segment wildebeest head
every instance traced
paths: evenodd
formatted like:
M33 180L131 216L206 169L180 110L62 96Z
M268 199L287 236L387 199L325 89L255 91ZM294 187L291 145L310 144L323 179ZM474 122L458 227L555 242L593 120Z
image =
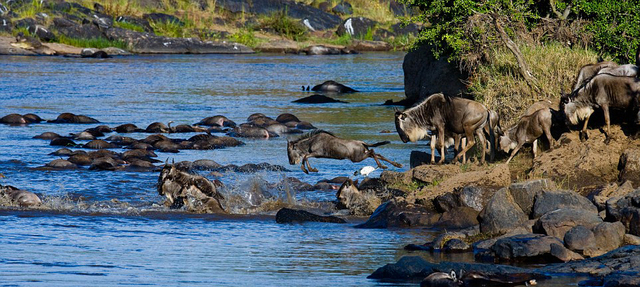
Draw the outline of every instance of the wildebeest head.
M511 149L515 148L516 142L511 140L508 136L508 134L506 134L501 136L500 135L499 146L500 150L501 150L506 153L508 153Z
M298 147L295 142L289 142L288 140L287 147L287 153L290 165L299 164L301 160L304 155L303 153Z
M567 120L573 125L577 125L580 120L583 120L593 113L593 108L589 106L580 107L575 100L569 97L567 101L564 105L564 109L563 110L565 114Z
M415 142L423 138L427 135L427 130L416 123L414 119L406 113L398 111L395 114L395 123L396 129L399 135L401 140L405 143L410 141Z

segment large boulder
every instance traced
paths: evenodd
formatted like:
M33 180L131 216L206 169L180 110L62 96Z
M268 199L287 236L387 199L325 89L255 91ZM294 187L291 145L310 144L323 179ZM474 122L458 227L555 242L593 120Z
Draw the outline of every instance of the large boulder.
M583 252L585 256L593 257L601 255L618 248L623 244L624 240L625 230L625 226L620 222L611 223L609 222L604 222L597 225L592 228L596 243L596 246L587 248L585 248Z
M8 17L0 16L0 32L9 32L9 34L12 30L12 26L11 19Z
M177 168L174 165L166 164L160 173L158 180L158 193L167 198L166 204L172 208L184 208L188 211L199 213L227 213L220 202L225 198L218 192L214 183L201 176L192 174Z
M368 33L372 33L376 26L377 22L368 18L362 17L350 17L343 22L337 29L336 33L340 36L347 34L356 39L361 39L365 37Z
M478 225L478 217L479 211L476 210L470 207L458 207L443 213L439 220L434 226L449 229L459 229L472 227Z
M634 189L631 181L627 180L622 183L623 184L610 183L589 193L590 194L586 196L598 207L598 210L605 210L607 201L612 198L619 198L624 196L634 191Z
M30 26L28 29L29 33L36 36L41 40L46 42L50 42L55 40L56 38L55 34L50 30L40 25L33 25L35 26Z
M629 234L636 235L640 235L640 189L639 189L622 197L615 197L608 200L606 204L606 219L609 221L621 221Z
M343 15L349 15L353 14L353 9L352 5L348 2L344 1L342 1L332 8L331 11L332 12L336 14Z
M522 234L509 237L498 240L490 249L494 257L495 261L518 261L535 262L537 263L553 261L554 256L551 256L551 252L552 244L557 244L563 246L562 241L555 237L538 234Z
M583 250L596 247L596 239L594 234L589 228L579 225L574 227L567 232L564 237L564 242L567 248L574 251L578 252L582 252Z
M152 33L154 32L148 20L141 18L131 16L123 15L124 16L119 16L115 18L115 22L120 22L132 24L142 27L142 29L146 32Z
M621 155L618 163L619 177L619 181L628 180L636 181L636 184L640 183L640 149L634 148L630 148L625 150Z
M533 209L532 218L538 218L552 211L563 208L569 208L597 213L598 213L597 207L585 197L571 191L543 191L536 195Z
M410 100L414 102L425 99L430 95L436 93L443 93L447 95L455 95L466 92L467 88L463 82L468 76L460 72L460 70L443 58L437 59L432 55L432 46L423 46L410 52L405 56L403 64L405 93L406 97Z
M509 191L517 204L522 209L525 214L530 215L532 214L534 201L536 195L540 192L544 190L555 190L555 183L549 179L536 179L532 180L510 184Z
M489 201L483 211L479 215L479 219L481 232L492 234L506 233L517 227L522 226L528 219L528 218L516 203L505 187L496 192Z
M602 221L597 212L594 212L580 209L562 208L545 214L537 220L534 226L534 232L554 236L558 238L564 238L564 235L571 229L576 226L580 225L591 228L601 223Z
M393 200L384 203L378 207L365 223L360 224L355 227L360 228L379 228L402 227L423 227L430 226L437 222L441 215L432 213L423 207L402 201Z
M534 271L546 274L567 274L574 273L587 274L599 277L606 277L618 274L623 274L640 278L640 245L632 245L619 248L604 255L579 261L574 261L561 264L553 264L542 267ZM628 286L638 286L636 285L625 285Z
M297 210L286 208L281 208L277 213L275 217L276 223L291 223L314 222L339 223L346 223L346 220L333 216L322 216L318 215L302 210Z
M53 18L53 28L61 34L67 37L71 38L82 39L86 39L103 38L103 34L98 27L92 24L83 24L81 25L69 20L59 17Z

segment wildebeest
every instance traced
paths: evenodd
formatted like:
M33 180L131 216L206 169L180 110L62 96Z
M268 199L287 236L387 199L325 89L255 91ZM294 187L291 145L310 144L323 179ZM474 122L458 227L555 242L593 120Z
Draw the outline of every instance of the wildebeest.
M579 71L573 86L573 91L575 91L586 82L594 76L599 73L600 70L606 68L614 68L618 66L618 64L614 62L608 61L603 61L593 64L589 64L581 67Z
M317 85L311 88L312 91L320 92L337 93L351 93L358 92L358 91L354 89L339 83L332 80L328 80L330 81L326 81L319 85Z
M595 108L599 107L603 109L606 126L605 135L609 141L610 119L609 108L616 108L637 112L638 108L638 98L640 95L640 79L633 77L616 76L607 74L598 74L587 83L570 95L565 95L561 101L561 106L569 122L574 125L578 124L578 120L584 120L584 124L580 134L581 139L585 138L588 121Z
M409 141L414 142L427 136L428 131L435 131L441 151L440 153L444 156L445 139L445 134L460 134L466 136L469 143L454 158L455 162L472 147L475 143L474 135L477 136L480 142L484 143L486 139L483 130L490 118L488 111L483 105L477 102L463 98L446 96L440 92L432 95L419 104L402 112L398 111L395 115L395 121L396 129L401 139L405 143ZM482 155L479 162L484 163L484 156L486 152L486 146L482 143ZM445 157L443 156L438 163L442 163ZM493 136L490 141L494 142Z
M537 155L537 139L544 134L547 138L550 144L550 149L553 149L555 142L551 134L552 116L550 108L541 108L531 114L526 114L520 118L519 122L513 127L506 131L504 135L500 137L500 148L505 152L512 150L511 154L506 163L509 163L510 161L525 143L532 143L533 148L534 160Z
M362 141L356 140L350 140L339 138L329 132L321 130L317 130L306 134L296 140L288 142L287 147L289 163L292 165L301 163L301 168L305 173L312 172L317 172L317 169L311 167L307 159L312 157L319 158L344 159L348 159L354 162L360 162L369 157L373 158L380 168L386 169L387 167L381 164L379 160L385 161L396 167L402 167L402 165L391 161L379 154L377 154L370 148L390 143L386 141L373 144L368 144Z

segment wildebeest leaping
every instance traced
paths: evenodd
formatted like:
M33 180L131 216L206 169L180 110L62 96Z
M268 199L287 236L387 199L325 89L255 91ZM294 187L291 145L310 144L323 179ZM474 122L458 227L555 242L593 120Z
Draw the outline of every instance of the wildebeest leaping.
M314 157L317 158L348 159L354 162L360 162L369 157L373 158L379 167L384 169L388 167L381 164L379 160L385 161L396 167L402 167L400 163L392 162L381 155L376 153L370 148L390 143L386 141L373 144L368 144L362 141L354 140L350 140L339 138L329 132L321 130L316 130L288 143L287 147L289 163L293 165L301 162L301 169L306 173L319 171L309 165L308 158Z

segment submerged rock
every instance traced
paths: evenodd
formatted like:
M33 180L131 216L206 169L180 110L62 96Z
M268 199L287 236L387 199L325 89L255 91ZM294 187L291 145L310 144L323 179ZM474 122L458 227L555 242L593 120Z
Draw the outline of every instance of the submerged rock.
M282 208L276 213L275 219L277 223L291 223L314 222L341 223L346 223L346 220L333 216L322 216L318 215L302 210L297 210L286 208Z
M378 207L366 222L356 226L356 228L380 228L403 227L421 227L430 226L436 223L440 219L440 214L435 214L429 211L424 207L408 203L405 201L399 201L393 200L384 203Z

